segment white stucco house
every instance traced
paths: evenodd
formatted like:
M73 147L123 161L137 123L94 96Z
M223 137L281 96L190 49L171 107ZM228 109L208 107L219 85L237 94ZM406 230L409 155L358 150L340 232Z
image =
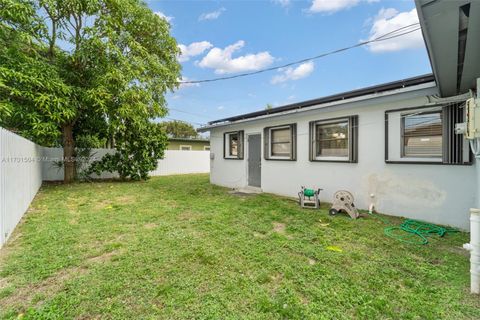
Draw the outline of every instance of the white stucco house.
M279 107L212 121L199 131L210 131L211 149L211 183L232 188L256 188L264 192L295 197L302 186L322 188L320 199L331 203L333 194L338 190L348 190L354 194L356 206L365 210L373 202L378 212L464 228L468 228L469 208L479 206L479 185L480 169L466 139L460 134L455 134L455 125L465 121L465 101L475 94L477 80L480 76L480 1L417 0L416 4L433 71L429 74Z

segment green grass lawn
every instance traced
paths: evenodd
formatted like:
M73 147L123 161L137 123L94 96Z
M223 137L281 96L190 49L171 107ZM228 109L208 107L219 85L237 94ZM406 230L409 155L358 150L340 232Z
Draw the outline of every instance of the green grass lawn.
M210 185L206 175L155 177L146 182L107 182L44 186L6 247L0 251L0 316L4 318L45 319L85 319L94 318L117 319L444 319L480 319L480 299L469 294L469 257L460 247L469 239L466 233L449 234L443 238L432 238L427 246L405 245L383 235L384 222L373 217L351 220L346 216L329 217L326 207L321 210L301 210L293 200L266 194L244 197L229 194L227 189ZM402 220L388 217L389 223L398 224Z

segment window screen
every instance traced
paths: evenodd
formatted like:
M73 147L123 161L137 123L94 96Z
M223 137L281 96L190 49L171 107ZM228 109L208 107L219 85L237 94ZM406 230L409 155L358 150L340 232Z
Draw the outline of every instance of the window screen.
M290 157L291 151L291 127L285 127L287 128L271 129L271 155L274 156L286 157Z

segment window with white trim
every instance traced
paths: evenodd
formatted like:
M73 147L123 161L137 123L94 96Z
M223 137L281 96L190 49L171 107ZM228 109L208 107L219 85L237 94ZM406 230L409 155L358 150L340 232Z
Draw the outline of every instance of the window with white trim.
M264 155L265 159L270 160L296 160L296 124L290 124L286 125L282 125L273 127L268 127L264 128Z
M236 131L224 133L224 159L243 159L243 143L244 131Z
M180 145L179 149L182 151L190 151L192 150L192 146L190 145Z
M328 161L351 162L357 162L357 142L358 130L357 128L358 116L350 116L343 118L327 119L310 122L310 161Z
M204 151L210 151L210 146L204 146Z

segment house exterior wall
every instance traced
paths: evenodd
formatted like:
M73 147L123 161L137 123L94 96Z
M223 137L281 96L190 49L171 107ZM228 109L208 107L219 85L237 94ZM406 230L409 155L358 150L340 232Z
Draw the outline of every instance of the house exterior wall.
M377 211L387 214L412 218L467 229L469 224L469 208L477 206L479 200L477 194L477 178L480 174L475 165L389 164L385 163L385 111L403 108L424 106L428 101L426 96L438 93L435 86L388 96L382 96L363 101L357 101L310 111L305 111L219 127L211 129L211 183L232 188L247 187L247 151L243 160L223 159L223 133L236 130L245 130L244 150L248 150L247 143L248 135L254 133L263 135L263 127L293 123L297 123L297 161L279 161L262 159L261 168L262 191L296 198L301 186L324 188L320 196L321 201L331 202L335 192L342 189L349 190L354 194L356 207L366 210L373 199L369 195L374 194L373 200ZM358 114L358 163L343 163L309 162L309 121L348 116Z
M197 141L169 141L168 145L167 150L180 150L180 146L187 145L191 146L192 147L191 151L204 151L204 147L209 146L209 142Z

